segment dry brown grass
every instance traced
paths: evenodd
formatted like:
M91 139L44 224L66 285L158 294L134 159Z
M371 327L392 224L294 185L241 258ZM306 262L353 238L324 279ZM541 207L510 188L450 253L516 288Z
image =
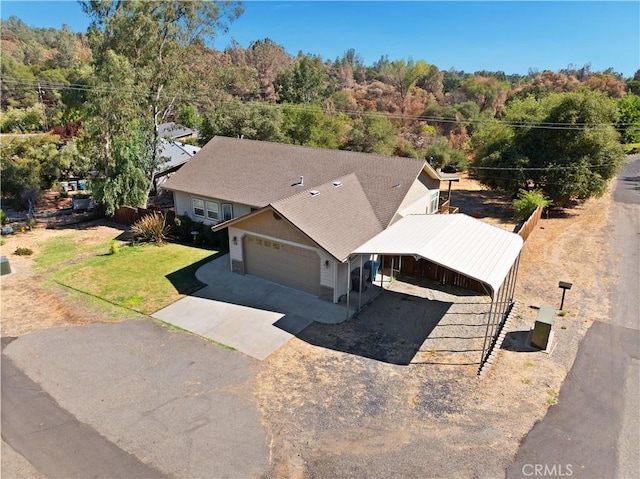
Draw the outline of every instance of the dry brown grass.
M69 227L64 229L52 229L38 228L34 230L3 237L4 242L0 252L9 259L12 271L12 275L2 276L0 280L0 324L2 336L20 336L43 328L75 326L110 319L105 312L86 303L82 297L70 294L67 290L54 284L45 284L43 275L35 268L34 262L46 242L55 237L65 236L72 237L75 242L102 242L108 239L117 237L122 231L104 220ZM28 247L34 251L33 256L20 256L13 254L17 247Z
M400 465L413 464L434 477L501 477L516 452L520 441L556 400L562 383L574 360L579 343L593 320L606 318L608 309L605 275L607 216L611 193L568 211L557 212L560 216L542 219L529 238L523 251L516 294L521 303L519 318L513 324L510 332L524 334L533 326L538 306L545 304L559 306L561 292L558 287L559 280L572 282L574 286L567 294L564 308L569 314L556 318L555 335L558 342L553 353L501 350L496 363L483 380L475 377L476 367L437 364L442 354L425 349L415 357L430 359L400 366L320 347L295 338L264 361L260 371L255 393L266 426L273 433L272 452L274 471L299 476L306 470L315 476L334 473L333 464L369 464L364 470L381 471L389 461ZM487 190L475 181L466 178L452 187L452 204L471 216L477 212L480 219L509 230L515 227L510 198ZM410 453L417 450L430 452L421 456Z

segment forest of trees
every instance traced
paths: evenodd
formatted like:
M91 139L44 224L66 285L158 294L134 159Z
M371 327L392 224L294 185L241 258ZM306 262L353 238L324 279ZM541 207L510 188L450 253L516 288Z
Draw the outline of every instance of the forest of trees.
M121 204L144 205L151 188L151 176L161 160L157 154L157 125L170 120L199 130L201 144L218 135L426 159L444 170L457 171L469 168L488 186L515 192L521 189L541 189L551 199L561 205L602 193L624 159L623 145L640 143L640 70L630 79L610 69L595 73L589 65L568 67L560 71L531 71L524 75L509 75L502 72L442 70L420 59L390 59L385 56L368 66L352 48L336 59L325 59L311 53L292 55L270 39L256 39L246 49L235 43L221 52L205 46L214 33L231 28L233 20L242 14L242 6L234 2L85 2L83 8L92 22L87 32L74 34L64 25L62 30L31 28L13 16L0 24L2 89L0 127L3 133L52 133L37 140L2 140L2 195L19 201L24 191L48 188L67 175L85 176L98 171L93 183L94 194L112 211Z

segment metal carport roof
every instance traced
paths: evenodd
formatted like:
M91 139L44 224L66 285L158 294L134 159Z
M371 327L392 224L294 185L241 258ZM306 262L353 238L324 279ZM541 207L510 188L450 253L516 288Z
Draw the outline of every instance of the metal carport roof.
M488 224L463 214L450 214L448 215L409 215L399 220L355 250L352 254L374 254L421 257L486 284L490 289L490 296L493 298L517 259L523 246L523 240L519 235Z

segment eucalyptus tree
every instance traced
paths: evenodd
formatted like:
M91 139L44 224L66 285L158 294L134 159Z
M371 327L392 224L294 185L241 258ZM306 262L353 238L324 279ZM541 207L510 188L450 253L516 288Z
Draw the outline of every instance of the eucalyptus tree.
M220 31L226 31L229 23L242 13L241 3L228 1L216 2L202 0L170 1L89 0L81 2L83 10L91 20L88 35L93 58L94 82L88 101L88 117L85 126L86 133L85 144L100 152L99 169L109 178L115 175L132 175L136 181L120 182L139 189L143 183L137 180L141 172L149 181L159 161L157 153L157 127L174 108L178 99L189 94L190 70L186 64L188 50L191 45L211 39ZM127 150L123 147L113 148L128 136L135 131L136 143L142 142L153 154L124 160L117 152ZM148 181L144 195L133 195L137 202L143 203L151 185ZM109 188L117 182L104 181L104 187ZM126 168L122 168L118 161L132 163ZM116 201L113 206L117 208L120 204Z

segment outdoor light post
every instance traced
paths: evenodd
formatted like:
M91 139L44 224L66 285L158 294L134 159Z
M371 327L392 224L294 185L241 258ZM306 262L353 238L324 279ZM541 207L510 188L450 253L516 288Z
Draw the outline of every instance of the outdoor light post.
M560 281L559 284L559 288L563 289L561 303L559 310L563 310L563 306L565 297L565 294L567 290L571 289L572 285L572 283L571 283Z

